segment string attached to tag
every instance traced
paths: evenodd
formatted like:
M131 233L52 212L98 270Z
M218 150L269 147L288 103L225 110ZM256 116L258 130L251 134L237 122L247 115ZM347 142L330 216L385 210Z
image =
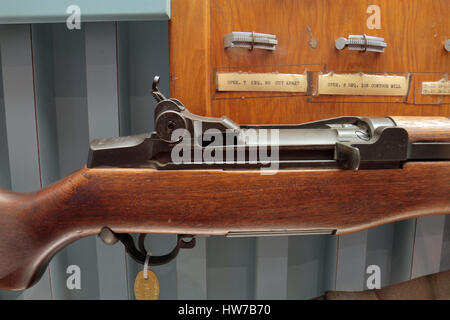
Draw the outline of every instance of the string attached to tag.
M157 300L159 296L159 283L158 279L156 275L153 271L149 270L149 261L151 254L150 252L147 252L143 270L139 272L136 278L134 286L134 291L136 300Z
M148 280L148 264L150 256L151 256L151 252L147 252L147 254L144 265L143 276L145 280Z

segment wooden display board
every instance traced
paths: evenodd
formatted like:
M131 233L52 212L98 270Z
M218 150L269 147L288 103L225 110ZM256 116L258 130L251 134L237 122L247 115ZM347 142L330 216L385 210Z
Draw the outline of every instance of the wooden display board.
M372 1L350 0L323 1L311 0L214 0L173 0L170 27L170 94L183 102L191 112L215 117L224 115L241 124L274 123L298 123L344 115L381 116L393 115L428 116L450 116L450 95L422 95L421 82L445 79L450 71L450 53L444 49L444 42L450 38L450 7L447 0L380 0ZM318 75L329 73L357 73L406 76L409 80L407 94L403 96L377 96L317 95ZM310 93L296 92L220 92L216 90L217 72L238 72L303 74L310 71L312 89ZM233 31L257 32L277 35L278 44L274 52L258 49L224 48L224 37ZM352 34L382 37L387 44L384 53L337 50L334 41L340 37L347 37ZM309 43L311 36L306 26L317 41L317 48L312 48Z

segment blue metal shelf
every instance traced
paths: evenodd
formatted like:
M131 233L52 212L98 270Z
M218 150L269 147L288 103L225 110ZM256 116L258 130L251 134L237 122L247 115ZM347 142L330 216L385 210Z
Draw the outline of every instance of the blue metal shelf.
M69 15L66 11L69 6L74 5L80 6L81 14L81 22L110 21L156 20L168 20L170 17L170 0L65 0L16 0L12 1L0 1L0 24L35 23L46 23L65 22Z

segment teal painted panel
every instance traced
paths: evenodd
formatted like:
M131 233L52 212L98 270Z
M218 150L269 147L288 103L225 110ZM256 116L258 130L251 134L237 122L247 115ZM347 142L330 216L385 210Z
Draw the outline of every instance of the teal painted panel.
M72 5L76 5L80 8L81 14L81 22L112 21L149 20L168 20L170 17L170 0L130 0L126 1L120 0L42 0L38 1L34 0L16 0L12 1L0 1L0 24L28 23L48 23L65 22L69 16L67 12L67 8Z

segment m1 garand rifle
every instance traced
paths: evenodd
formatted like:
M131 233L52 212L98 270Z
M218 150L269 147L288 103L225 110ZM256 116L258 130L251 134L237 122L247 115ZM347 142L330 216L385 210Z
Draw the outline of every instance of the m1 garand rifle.
M19 290L28 288L38 281L55 253L70 243L87 236L98 235L107 243L123 242L128 253L137 261L143 263L147 255L144 243L145 233L164 233L178 235L175 249L166 255L149 257L149 265L163 264L173 259L181 248L193 248L196 237L213 235L242 236L316 234L342 234L359 231L387 223L422 216L450 213L450 119L443 117L340 117L296 125L238 125L226 117L216 118L194 115L178 100L165 98L158 90L156 76L152 92L158 102L155 109L155 131L150 134L95 140L91 143L87 165L51 186L32 193L0 192L0 289ZM137 247L129 233L141 233Z

